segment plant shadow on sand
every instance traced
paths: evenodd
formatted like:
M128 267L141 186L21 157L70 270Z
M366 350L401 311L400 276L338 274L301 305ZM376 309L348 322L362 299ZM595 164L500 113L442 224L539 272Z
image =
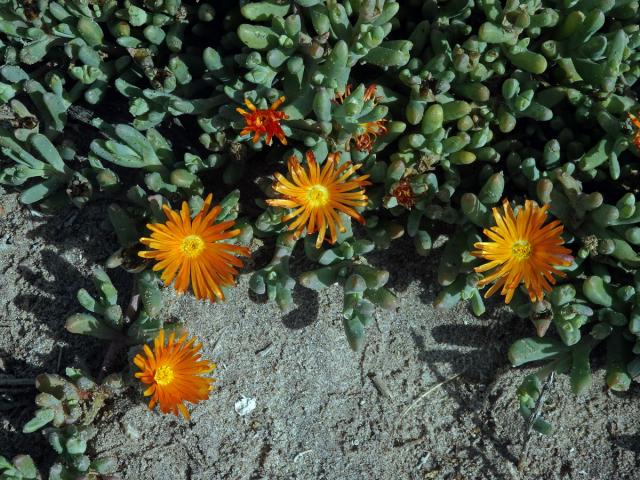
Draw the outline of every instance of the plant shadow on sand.
M67 352L75 352L100 351L104 346L104 342L85 336L68 334L64 328L65 319L74 312L81 312L82 308L76 300L76 293L81 288L86 288L93 296L97 294L89 276L82 273L79 269L53 250L47 249L41 251L41 260L38 264L39 274L28 267L22 265L17 268L18 274L31 286L30 293L19 293L14 300L14 304L20 309L27 312L41 325L46 325L50 335L56 343L63 342ZM131 284L128 276L112 275L116 287L123 292L123 284ZM55 348L44 360L45 365L55 364L58 353ZM98 355L91 355L88 359L90 368L99 366ZM43 272L54 278L50 280L44 279ZM66 363L70 360L67 353L64 359ZM117 282L116 278L122 281Z
M486 386L496 380L508 365L507 350L514 340L532 334L530 326L526 321L513 321L513 314L502 306L500 298L487 301L487 312L473 324L464 323L436 325L429 332L438 347L429 349L424 337L417 329L413 331L412 336L417 352L417 359L425 363L434 374L436 382L443 382L455 375L460 377L460 381L445 383L441 387L456 404L455 418L468 417L498 454L499 461L518 462L513 454L507 449L508 441L497 437L494 423L489 414L492 393ZM442 252L442 248L437 248L427 257L421 257L416 254L411 238L403 238L393 242L391 249L371 253L366 259L372 266L389 271L389 281L386 286L400 297L414 282L419 284L419 301L426 305L432 305L440 289L437 279L438 262ZM319 308L318 292L296 285L293 295L297 308L284 315L283 322L289 329L303 328L315 322ZM466 454L489 466L492 478L505 478L495 465L496 459L480 448L471 445ZM301 272L316 267L303 260L296 260L295 270ZM463 305L455 308L469 308Z
M110 228L104 229L100 225L107 204L94 204L79 210L71 208L66 209L53 216L46 217L27 232L26 237L32 240L41 239L46 246L40 251L40 258L32 258L17 267L18 274L32 287L32 292L17 294L14 301L17 307L32 314L43 325L47 325L51 331L60 332L67 316L83 310L76 299L77 290L84 288L93 295L97 295L91 276L91 271L96 266L103 265L107 258L118 248L115 235ZM114 285L119 290L121 303L128 301L125 296L131 289L132 281L129 274L120 269L106 270ZM80 251L70 255L71 250ZM69 335L67 339L79 337Z
M433 340L426 341L423 330L413 329L411 335L417 351L417 359L425 363L433 374L435 383L443 382L441 387L456 404L454 418L469 417L486 442L490 442L500 460L516 464L517 460L507 447L510 442L497 436L493 420L489 414L494 393L488 386L497 380L505 369L509 368L507 357L508 348L516 339L533 334L530 325L525 321L514 319L514 315L504 307L500 298L494 298L484 302L488 311L480 317L472 316L469 306L462 304L454 308L467 310L469 314L461 315L460 323L436 325L427 330ZM375 267L387 269L391 273L388 285L395 293L405 292L412 283L418 282L420 286L419 300L426 305L432 305L442 287L437 282L437 271L442 249L436 249L427 257L418 256L410 239L404 238L394 242L393 249L370 255L368 259ZM491 478L507 478L495 465L496 459L487 454L486 449L470 445L466 455L476 458L491 470ZM467 324L469 316L477 322ZM454 377L458 380L449 382Z
M438 290L429 272L433 272L437 268L435 258L441 249L434 249L433 254L428 257L419 257L415 252L412 241L406 237L393 242L392 248L374 252L367 256L368 263L372 266L389 272L389 280L386 287L391 289L394 293L401 293L407 290L410 284L417 281L422 284L421 301L426 304L431 304L435 298ZM292 329L301 329L311 325L317 321L320 308L319 296L321 292L306 288L297 282L292 292L293 306L283 313L282 323L286 327ZM299 242L292 255L290 262L290 275L297 280L302 273L323 267L306 258L302 246L303 242ZM275 247L274 242L262 246L253 253L249 268L244 269L243 273L251 273L267 266L271 260ZM256 303L264 303L268 301L266 294L258 295L249 290L248 295L251 300ZM341 293L337 301L342 301ZM411 252L412 257L406 253Z
M282 312L282 324L287 328L294 330L302 329L311 325L317 321L320 308L319 292L305 287L296 282L292 294L293 305ZM268 241L255 251L243 272L250 275L259 270L268 266L275 250L275 241ZM301 273L319 268L320 266L308 260L305 255L302 248L302 242L298 242L290 259L290 273L293 278L297 279ZM255 303L268 303L267 294L257 294L248 288L248 298Z
M640 434L636 435L612 435L611 439L614 444L623 449L631 451L637 454L640 454Z
M436 275L439 259L442 252L442 246L434 248L428 256L421 256L416 253L415 247L412 239L406 235L401 238L392 242L390 248L373 252L367 256L367 262L372 266L389 272L389 279L386 287L391 289L395 294L400 294L406 291L412 283L418 282L421 288L420 299L423 304L432 305L441 287L437 284Z
M22 337L19 345L6 342L0 349L0 357L5 363L4 371L0 371L0 418L5 427L0 433L0 454L8 457L29 451L40 465L51 450L41 432L22 434L22 427L31 418L36 407L34 401L37 390L30 386L6 387L2 386L2 378L33 380L37 375L45 372L63 374L66 366L82 366L93 374L101 364L105 343L91 337L69 334L64 327L66 317L83 309L76 300L77 289L85 288L93 295L97 294L89 273L95 265L102 263L115 248L115 237L101 230L97 222L99 211L91 207L81 210L67 209L54 216L36 218L19 206L6 221L13 249L20 252L13 262L11 277L7 277L9 290L6 294L12 305L7 311L8 320L15 321L14 315L19 311L26 312L26 317L19 320L25 324L18 326L16 332ZM108 271L119 292L128 292L132 286L130 276L123 271ZM25 237L18 243L20 233ZM26 350L28 344L34 348Z
M511 342L523 335L515 332L521 328L509 328L510 318L505 321L492 322L492 325L473 325L459 324L436 326L430 332L440 347L433 349L426 349L424 336L414 332L412 336L418 351L418 359L426 363L434 374L434 382L443 382L441 387L455 404L454 418L469 418L485 441L490 442L494 450L507 462L516 463L518 459L506 448L510 441L497 437L495 430L495 425L490 414L493 393L488 386L499 378L502 372L508 367L506 351ZM470 445L467 449L467 455L472 458L476 458L492 470L492 478L505 478L494 466L495 459L488 455L485 448Z
M0 373L0 425L5 425L0 431L0 454L10 459L15 455L26 452L32 452L32 456L36 462L45 458L50 449L43 435L39 433L27 434L22 433L23 426L32 417L36 407L34 399L37 392L34 386L24 385L20 386L5 384L4 379L18 379L27 381L35 377L24 374L35 370L34 366L20 360L12 359L8 352L0 349L0 359L3 359L4 368Z
M295 330L304 328L314 323L318 320L320 305L318 292L304 287L297 283L292 293L294 303L297 307L282 316L282 322L285 327Z
M80 209L69 207L52 216L43 217L41 222L30 229L26 235L29 240L42 239L46 244L62 250L77 249L81 251L84 259L91 264L101 264L118 248L116 238L110 226L103 225L107 202L97 201Z
M74 265L62 257L59 253L49 249L40 251L40 259L34 258L36 265L27 266L21 265L16 268L20 277L30 285L29 291L34 293L17 293L13 303L20 309L29 313L42 325L46 325L52 331L59 331L64 318L58 318L56 314L74 311L75 295L77 289L90 284L90 280ZM36 273L35 268L39 269Z

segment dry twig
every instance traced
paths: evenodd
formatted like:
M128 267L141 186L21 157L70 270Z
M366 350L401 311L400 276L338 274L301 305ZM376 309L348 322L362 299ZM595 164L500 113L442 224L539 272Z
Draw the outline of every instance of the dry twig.
M417 399L413 401L411 405L404 410L400 416L400 418L403 418L414 408L426 397L431 393L446 384L452 381L461 375L465 371L457 373L453 376L446 379L436 384L420 395Z
M544 403L555 378L555 373L553 370L547 378L542 386L539 398L537 399L535 407L527 422L527 428L523 445L518 464L518 469L521 473L525 467L528 456L530 442L534 428L535 421L539 418Z

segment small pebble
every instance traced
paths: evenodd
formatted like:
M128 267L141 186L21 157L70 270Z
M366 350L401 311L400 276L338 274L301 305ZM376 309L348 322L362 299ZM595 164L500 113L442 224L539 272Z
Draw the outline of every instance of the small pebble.
M234 408L236 413L241 416L244 416L252 412L256 407L256 399L254 398L246 397L242 394L242 398L236 402Z

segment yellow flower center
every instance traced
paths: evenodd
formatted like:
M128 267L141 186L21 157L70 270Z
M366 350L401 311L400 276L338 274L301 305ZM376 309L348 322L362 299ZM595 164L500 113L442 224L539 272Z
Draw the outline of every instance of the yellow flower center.
M518 261L524 261L528 259L531 255L532 251L532 247L530 243L526 240L518 240L513 244L511 249L513 257Z
M184 255L190 258L195 258L199 256L203 251L205 247L205 242L200 236L196 235L187 235L182 241L180 245L180 249Z
M318 184L312 186L308 191L306 195L306 199L310 207L315 208L323 206L327 204L329 200L329 192L327 188L322 185Z
M155 381L158 385L165 386L173 382L175 375L173 370L170 366L162 365L155 371L154 378Z

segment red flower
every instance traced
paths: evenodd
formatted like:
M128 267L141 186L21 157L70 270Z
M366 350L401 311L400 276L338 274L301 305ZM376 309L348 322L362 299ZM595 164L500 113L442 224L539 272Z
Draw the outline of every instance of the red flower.
M271 105L270 109L257 109L250 100L245 98L244 102L249 110L248 112L240 107L235 110L244 117L246 127L241 131L241 135L253 133L253 142L257 143L262 134L266 135L266 144L271 145L272 137L276 136L283 145L288 144L279 121L289 119L288 115L277 110L286 98L282 96Z

